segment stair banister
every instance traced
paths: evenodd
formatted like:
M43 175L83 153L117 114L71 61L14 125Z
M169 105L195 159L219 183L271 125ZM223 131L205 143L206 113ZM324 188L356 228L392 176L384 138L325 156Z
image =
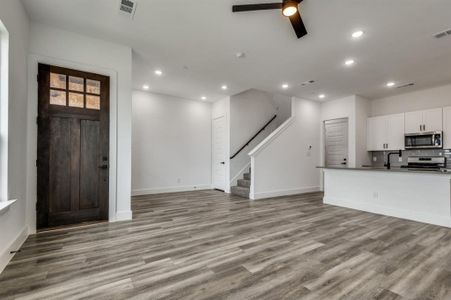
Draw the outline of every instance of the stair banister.
M230 157L230 159L233 159L245 148L263 131L276 119L277 115L274 115L258 132L239 149L235 154Z

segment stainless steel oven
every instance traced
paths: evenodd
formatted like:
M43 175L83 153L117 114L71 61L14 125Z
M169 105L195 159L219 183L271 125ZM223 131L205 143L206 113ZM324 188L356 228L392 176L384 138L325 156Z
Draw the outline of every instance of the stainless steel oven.
M405 148L408 149L443 149L443 133L440 131L435 131L433 132L425 132L410 134L405 134Z

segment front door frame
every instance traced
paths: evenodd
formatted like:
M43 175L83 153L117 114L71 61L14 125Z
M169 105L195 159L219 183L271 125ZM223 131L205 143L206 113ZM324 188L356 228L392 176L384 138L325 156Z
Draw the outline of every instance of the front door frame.
M130 220L132 217L131 211L119 211L117 202L118 186L118 174L117 170L118 164L118 146L117 142L118 130L118 72L114 70L98 66L88 65L40 55L31 54L28 58L28 96L27 129L28 134L27 143L27 173L26 214L26 220L29 234L36 234L36 211L37 191L36 187L37 183L36 169L37 149L37 127L36 118L38 114L38 84L37 80L38 68L39 63L58 66L108 76L110 77L110 132L109 137L110 141L109 154L109 191L108 195L109 199L109 221L112 222L126 220Z

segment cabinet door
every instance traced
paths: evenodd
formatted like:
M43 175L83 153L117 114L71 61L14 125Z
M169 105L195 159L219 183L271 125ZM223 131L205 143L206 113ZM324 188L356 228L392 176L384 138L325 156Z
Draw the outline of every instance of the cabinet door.
M423 111L414 111L416 112L411 112L405 113L405 133L415 133L420 132L422 131L423 119Z
M446 107L444 108L443 109L443 134L444 148L447 149L451 149L451 107Z
M442 108L438 108L440 109L435 109L423 111L423 117L424 131L442 131L443 129L443 112Z
M404 128L405 118L404 114L397 114L393 115L386 116L387 128L387 138L388 150L405 150L404 139L404 132L405 132Z
M368 118L367 129L367 151L381 151L385 150L384 145L386 142L386 117L374 117L372 118Z

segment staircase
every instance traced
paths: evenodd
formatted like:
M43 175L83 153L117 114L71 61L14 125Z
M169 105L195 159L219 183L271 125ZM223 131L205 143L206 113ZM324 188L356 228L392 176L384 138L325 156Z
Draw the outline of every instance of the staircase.
M249 198L250 191L251 177L251 169L249 169L249 172L243 174L243 179L239 179L237 183L239 185L231 187L231 194L239 196L245 198Z

